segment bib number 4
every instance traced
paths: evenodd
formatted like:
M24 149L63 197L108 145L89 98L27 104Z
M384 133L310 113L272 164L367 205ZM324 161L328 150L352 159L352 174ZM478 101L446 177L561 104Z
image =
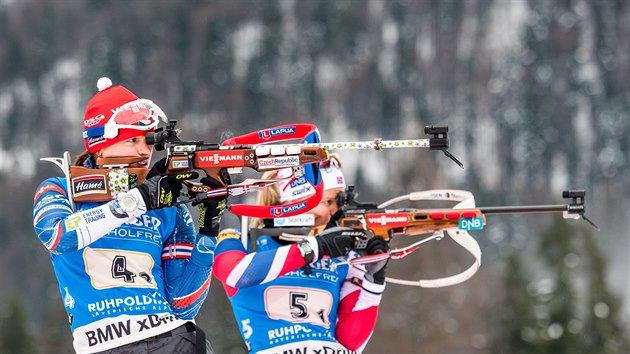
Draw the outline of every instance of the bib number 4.
M92 286L97 289L101 289L117 287L130 287L157 288L157 285L151 275L151 270L154 264L153 258L147 253L129 251L102 249L94 249L87 247L83 254L85 262L86 273L90 276Z

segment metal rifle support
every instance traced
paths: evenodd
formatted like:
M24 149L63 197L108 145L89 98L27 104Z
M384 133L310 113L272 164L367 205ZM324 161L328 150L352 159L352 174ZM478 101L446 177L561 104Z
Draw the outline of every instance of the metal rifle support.
M585 190L568 190L563 192L562 197L566 199L571 199L570 203L566 212L568 214L576 214L586 221L599 231L599 227L586 217L585 212Z
M65 151L62 158L56 158L52 157L44 158L40 158L40 160L50 162L54 164L59 167L62 171L64 175L66 181L68 197L68 201L72 210L75 211L75 204L73 198L73 188L71 179L70 168L72 164L69 151Z
M463 164L457 159L447 150L449 146L448 135L448 126L425 126L424 132L433 136L430 139L430 150L440 150L449 158L453 161L464 170Z

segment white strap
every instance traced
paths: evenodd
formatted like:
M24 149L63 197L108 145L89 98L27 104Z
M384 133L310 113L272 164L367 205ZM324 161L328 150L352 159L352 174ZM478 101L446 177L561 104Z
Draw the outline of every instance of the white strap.
M477 271L481 264L481 251L477 241L466 231L455 228L451 228L444 231L455 242L472 254L475 259L474 263L467 269L460 273L452 276L427 280L420 280L414 281L391 278L387 277L386 281L390 283L428 288L434 288L450 286L464 282L473 276ZM404 200L438 200L455 201L460 202L452 208L455 209L462 209L475 208L475 203L474 196L469 191L455 190L429 190L416 192L389 200L378 206L382 208Z

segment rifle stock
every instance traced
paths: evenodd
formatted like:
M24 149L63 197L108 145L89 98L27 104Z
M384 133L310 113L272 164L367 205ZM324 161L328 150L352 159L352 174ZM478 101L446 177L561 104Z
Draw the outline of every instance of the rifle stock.
M338 204L345 213L337 223L343 227L367 230L373 236L379 236L388 241L395 235L402 235L415 236L455 228L468 231L482 229L486 224L486 216L496 214L550 213L557 212L563 213L563 217L571 219L582 218L596 228L598 227L585 216L585 192L581 190L568 190L563 192L562 197L570 201L566 204L513 206L475 207L474 198L470 192L454 190L432 190L415 192L405 196L397 197L379 205L370 202L366 203L356 201L357 193L351 184L339 195L337 199ZM405 200L441 200L459 202L458 207L451 209L386 209L390 205Z
M217 177L219 169L224 168L232 169L245 167L253 169L259 172L286 167L294 167L321 162L328 158L328 153L319 147L295 146L273 150L269 147L262 148L236 147L228 149L220 149L214 148L208 149L203 146L186 146L180 145L173 148L167 162L167 172L180 172L190 169L199 169L203 170L212 177Z
M414 209L412 210L382 210L348 211L339 221L339 226L355 229L361 229L369 231L372 236L379 236L388 241L395 235L400 235L415 236L458 227L461 219L482 218L482 226L486 224L486 218L480 209L463 209L459 210L451 209Z
M340 226L368 231L368 237L380 236L389 241L393 235L403 235L412 236L432 233L434 234L399 249L390 250L387 257L391 259L401 259L418 249L426 242L447 236L471 254L476 259L467 269L457 274L435 279L406 280L387 277L386 282L428 288L444 287L461 283L474 275L481 265L481 250L477 242L467 231L480 230L486 225L486 216L496 214L553 213L562 213L565 219L583 219L597 229L596 225L585 216L585 190L569 190L563 192L562 197L569 200L567 204L511 206L477 207L471 192L459 190L434 190L420 191L397 197L380 204L370 203L360 203L355 200L357 194L354 190L354 186L350 186L337 197L337 202L344 214L338 221ZM386 209L389 205L406 200L412 201L427 200L436 200L458 202L452 209ZM368 255L349 260L350 264L366 264L381 261L383 258ZM356 240L355 249L365 249L366 240Z
M178 138L179 129L175 129L176 121L170 121L167 129L159 128L154 132L146 133L147 143L155 146L157 151L165 150L168 146L166 173L177 173L192 170L202 170L209 176L219 181L224 181L220 172L224 168L236 173L244 167L251 168L259 172L289 167L302 170L304 165L320 163L328 158L328 153L321 147L297 144L285 146L257 146L249 144L223 146L215 143L205 143L201 141L183 141ZM98 202L112 200L116 193L129 190L143 183L149 171L148 168L130 166L145 159L140 157L117 157L113 158L98 158L96 163L99 168L95 169L78 166L64 166L54 158L43 159L52 162L59 166L66 176L71 192L71 197L74 202ZM317 128L312 124L297 124L283 131L270 133L284 134L290 138L299 138L297 129L301 135ZM188 188L198 188L202 186L200 182L185 181ZM270 142L275 140L269 137ZM249 188L253 191L258 189Z

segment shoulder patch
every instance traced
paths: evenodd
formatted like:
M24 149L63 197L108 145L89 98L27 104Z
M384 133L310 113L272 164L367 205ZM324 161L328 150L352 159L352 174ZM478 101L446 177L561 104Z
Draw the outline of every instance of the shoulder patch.
M54 191L59 193L65 196L66 192L60 187L56 185L51 183L47 183L38 188L34 195L33 204L35 204L40 197L45 193L50 191Z

